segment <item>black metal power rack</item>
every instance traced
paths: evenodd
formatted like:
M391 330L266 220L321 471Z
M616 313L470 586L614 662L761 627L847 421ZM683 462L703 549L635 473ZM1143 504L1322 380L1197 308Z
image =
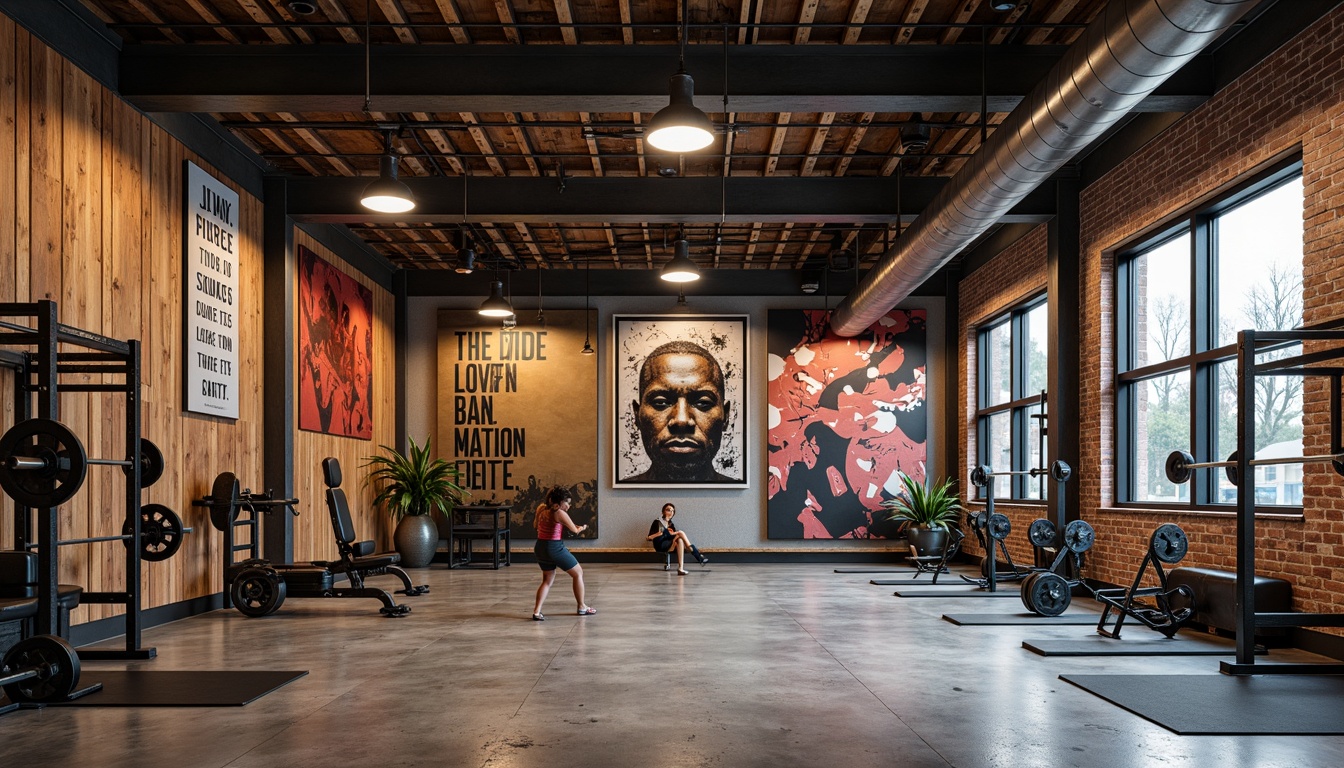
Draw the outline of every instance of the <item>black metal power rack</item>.
M125 396L125 457L139 454L141 438L141 348L139 340L120 341L59 323L57 302L44 300L32 303L0 303L0 318L26 318L29 325L0 320L0 347L28 347L28 351L16 352L0 349L0 364L15 370L15 420L38 418L57 420L59 416L59 395L66 392L112 393ZM39 571L37 634L59 634L57 590L59 557L57 507L37 509L37 525L34 531L32 508L14 502L15 549L25 551L36 545ZM82 592L81 603L124 605L125 649L80 649L79 656L85 659L151 659L157 654L154 648L141 648L141 547L127 546L125 558L125 592ZM125 527L134 543L141 540L141 462L131 460L125 470ZM90 381L64 381L63 375L90 376ZM81 352L59 352L60 344L89 350Z
M1344 627L1344 614L1284 612L1270 613L1256 611L1254 582L1255 570L1255 482L1254 478L1255 416L1255 381L1259 376L1323 376L1328 378L1330 405L1330 454L1302 457L1301 462L1337 461L1344 447L1341 425L1344 370L1344 348L1332 347L1271 361L1257 362L1257 354L1297 343L1324 342L1344 342L1344 330L1244 331L1238 334L1237 349L1238 371L1238 433L1236 458L1228 460L1236 469L1239 478L1237 512L1236 661L1220 663L1221 672L1233 675L1271 674L1344 674L1344 663L1299 664L1256 664L1254 637L1256 628L1279 627Z

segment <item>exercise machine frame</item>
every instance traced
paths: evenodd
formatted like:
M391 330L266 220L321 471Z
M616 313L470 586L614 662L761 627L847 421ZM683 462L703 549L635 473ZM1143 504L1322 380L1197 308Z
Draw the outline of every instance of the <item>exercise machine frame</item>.
M17 352L0 349L0 364L15 370L15 423L32 418L59 420L61 392L114 393L125 397L125 457L139 456L141 441L141 346L139 340L118 340L59 323L57 303L48 299L30 303L0 303L0 318L27 318L29 325L0 320L0 347L27 347L28 351ZM59 632L57 583L59 564L57 507L37 508L37 525L34 531L32 508L14 502L14 550L37 549L39 566L38 609L34 627L37 635L55 635ZM82 592L81 604L116 604L124 606L124 649L84 649L79 652L84 659L151 659L157 654L154 648L141 648L142 632L141 599L141 552L139 546L127 546L123 562L126 588L120 592ZM142 462L131 461L125 472L125 522L123 530L135 542L141 541ZM60 343L89 351L59 353ZM63 376L89 376L87 381L66 381Z

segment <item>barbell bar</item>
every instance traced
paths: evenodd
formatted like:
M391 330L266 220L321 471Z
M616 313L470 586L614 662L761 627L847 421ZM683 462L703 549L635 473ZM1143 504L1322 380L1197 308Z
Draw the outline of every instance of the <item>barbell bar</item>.
M106 465L121 466L126 474L130 475L137 460L140 466L142 489L153 485L164 473L164 460L161 450L148 439L140 438L136 460L90 459L76 435L62 423L51 419L31 418L17 424L0 437L0 487L17 502L27 507L44 508L59 506L74 496L82 486L86 478L88 465Z
M1196 462L1189 452L1177 450L1168 455L1165 465L1166 479L1175 484L1182 484L1189 480L1192 469L1224 468L1228 480L1234 485L1239 485L1238 466L1238 454L1234 450L1225 461ZM1251 466L1263 466L1293 464L1330 463L1337 474L1344 475L1344 453L1252 459L1248 462Z
M993 471L988 465L981 465L974 468L971 473L971 481L974 485L982 487L986 485L989 477L1024 475L1035 477L1049 475L1053 480L1061 482L1067 481L1071 476L1072 471L1070 466L1062 460L1055 460L1049 468L1033 468L1025 470Z
M193 528L182 526L181 518L171 508L158 504L148 504L141 508L141 539L140 552L141 559L151 562L159 562L170 558L181 548L183 534L194 532ZM123 524L123 534L58 540L56 546L78 545L121 540L128 548L133 537L130 522Z
M0 665L0 686L11 701L49 703L65 700L77 688L81 670L78 656L72 647L61 638L53 635L38 635L20 641L6 652Z

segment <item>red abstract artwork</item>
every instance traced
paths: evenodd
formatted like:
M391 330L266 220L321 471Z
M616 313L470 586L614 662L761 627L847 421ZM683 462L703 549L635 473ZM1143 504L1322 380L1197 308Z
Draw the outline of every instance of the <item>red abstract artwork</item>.
M305 430L371 440L372 361L373 357L372 294L370 290L305 247L299 245L299 392L299 427Z
M882 517L881 503L899 491L899 472L924 481L927 431L926 398L926 312L894 309L859 336L846 339L829 333L825 313L819 310L770 310L768 325L768 478L767 533L771 539L847 538L881 538L890 533L874 522Z

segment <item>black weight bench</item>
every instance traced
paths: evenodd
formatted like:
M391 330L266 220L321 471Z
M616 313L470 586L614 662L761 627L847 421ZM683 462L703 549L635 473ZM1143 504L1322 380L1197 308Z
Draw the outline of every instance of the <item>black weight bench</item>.
M1170 572L1168 579L1170 586L1187 586L1193 594L1193 620L1211 627L1229 632L1236 632L1236 594L1237 578L1234 572L1194 567L1179 567ZM1283 613L1292 612L1292 584L1284 579L1257 575L1253 578L1256 612ZM1258 631L1266 636L1279 636L1287 633L1285 628L1265 628Z
M21 639L34 635L34 627L27 625L38 614L38 559L35 553L12 551L0 551L0 655ZM58 625L57 632L63 636L69 636L69 613L81 603L82 587L71 585L57 585Z

